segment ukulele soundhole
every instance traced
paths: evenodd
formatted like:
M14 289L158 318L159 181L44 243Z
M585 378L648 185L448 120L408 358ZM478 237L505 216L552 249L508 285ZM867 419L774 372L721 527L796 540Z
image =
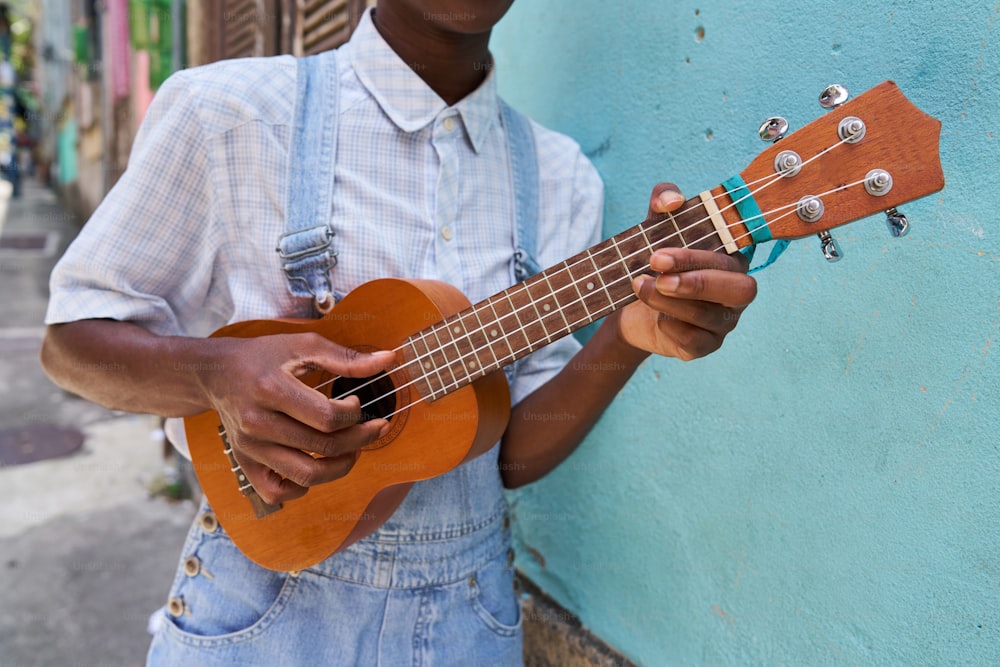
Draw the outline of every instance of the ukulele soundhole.
M359 399L361 407L362 417L361 421L367 421L378 418L383 418L392 423L395 416L396 406L396 390L390 375L383 375L365 378L348 378L338 377L332 385L331 396L336 397L355 394Z

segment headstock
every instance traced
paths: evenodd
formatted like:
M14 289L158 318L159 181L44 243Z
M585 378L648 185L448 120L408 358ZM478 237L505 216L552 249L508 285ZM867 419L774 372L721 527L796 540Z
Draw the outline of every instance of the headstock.
M907 232L907 221L896 209L898 205L943 189L944 183L938 148L941 123L912 104L892 81L886 81L846 103L846 90L834 85L827 89L819 100L832 111L784 138L783 119L771 118L761 126L761 138L775 141L740 174L754 198L774 239L793 239L819 233L828 259L839 259L839 251L828 230L874 213L887 212L890 232L899 237ZM734 228L740 246L750 245L749 234Z

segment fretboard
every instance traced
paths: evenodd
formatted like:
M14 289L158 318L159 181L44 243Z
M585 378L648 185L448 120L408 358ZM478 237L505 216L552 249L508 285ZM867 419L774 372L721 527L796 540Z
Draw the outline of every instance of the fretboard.
M650 273L649 260L653 250L664 247L681 247L721 251L723 244L701 200L693 197L674 214L657 215L421 331L407 339L404 348L407 369L419 394L426 400L433 401L613 312L636 300L630 282L640 274Z

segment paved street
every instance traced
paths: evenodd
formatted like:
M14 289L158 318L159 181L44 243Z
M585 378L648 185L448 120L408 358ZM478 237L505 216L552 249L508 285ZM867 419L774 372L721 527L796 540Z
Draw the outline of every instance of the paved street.
M41 452L55 433L62 434L76 451L60 458L15 464L7 449L0 449L0 486L5 492L0 514L0 667L88 665L129 666L142 664L149 639L146 629L148 616L164 602L186 529L195 507L149 496L168 470L155 418L111 412L63 392L45 377L38 364L49 271L81 225L62 210L50 192L28 180L23 197L13 201L2 232L0 252L0 443L18 442L21 453Z

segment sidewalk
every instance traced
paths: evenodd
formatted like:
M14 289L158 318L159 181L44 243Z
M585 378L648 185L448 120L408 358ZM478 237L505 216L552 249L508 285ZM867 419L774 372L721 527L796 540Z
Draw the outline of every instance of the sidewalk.
M82 446L69 456L27 463L0 465L0 485L5 495L0 510L0 667L31 665L142 665L149 640L146 630L148 616L165 602L186 529L194 512L194 505L149 498L148 487L164 471L163 450L155 418L112 412L63 392L47 379L38 364L50 270L82 223L63 211L50 191L27 179L22 198L12 201L0 243L0 438L19 437L29 452L36 436L39 450L55 427Z

